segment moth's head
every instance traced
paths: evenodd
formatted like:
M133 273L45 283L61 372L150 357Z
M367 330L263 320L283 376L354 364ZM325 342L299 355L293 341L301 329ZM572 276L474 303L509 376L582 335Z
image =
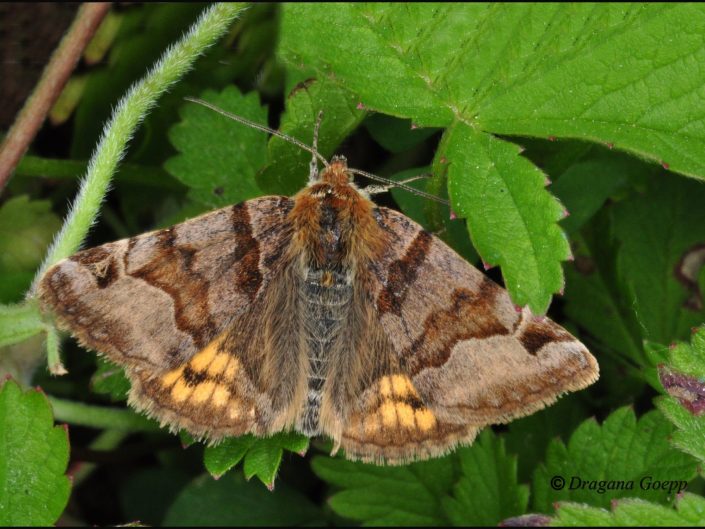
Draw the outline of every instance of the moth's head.
M321 181L332 184L348 184L352 179L352 173L348 170L347 161L344 156L334 156L328 165L323 171L321 175Z

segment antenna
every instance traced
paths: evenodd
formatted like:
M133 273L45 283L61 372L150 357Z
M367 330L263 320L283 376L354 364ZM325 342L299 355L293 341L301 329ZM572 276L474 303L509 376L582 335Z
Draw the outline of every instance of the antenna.
M315 164L313 160L317 159L322 162L325 167L329 168L329 162L317 151L318 131L322 117L322 111L318 112L314 133L314 148L293 137L248 119L226 111L204 100L186 95L185 100L201 105L235 121L264 132L269 133L293 144L313 155L312 166ZM349 172L383 183L391 187L397 187L405 190L411 193L445 205L450 205L449 201L426 192L412 187L402 182L398 182L391 179L386 178L358 169L348 168Z
M352 173L386 184L392 187L397 187L405 190L411 193L445 205L450 205L449 201L421 190L412 187L402 182L397 181L379 176L359 169L349 168L348 170Z
M329 166L328 161L314 149L297 139L288 135L240 116L228 112L208 102L198 98L188 96L183 99L191 102L199 104L233 120L241 123L261 131L269 133L293 144L310 153L323 163L325 167Z

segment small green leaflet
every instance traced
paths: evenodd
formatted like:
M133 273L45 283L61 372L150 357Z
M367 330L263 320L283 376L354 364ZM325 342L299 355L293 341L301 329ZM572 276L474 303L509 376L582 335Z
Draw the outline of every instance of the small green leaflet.
M674 527L685 526L702 527L705 523L705 499L694 494L686 493L675 499L675 508L653 503L640 499L625 499L612 502L612 512L583 504L569 503L559 503L556 510L556 516L550 525L559 526L620 526L627 527L670 526Z
M658 367L661 382L665 387L666 392L675 395L658 397L655 401L656 406L677 428L670 438L675 446L699 459L701 463L705 463L705 415L697 412L696 404L702 407L703 393L705 386L705 327L701 326L693 335L690 344L680 343L666 352L666 364ZM671 375L670 381L665 377Z
M207 206L222 207L262 195L255 181L255 174L265 162L267 139L264 133L236 122L214 111L191 102L185 102L180 109L181 121L169 130L169 137L172 143L181 153L167 160L164 165L169 172L190 188L189 197ZM260 123L266 123L266 109L260 105L259 96L253 92L244 96L232 85L220 92L206 91L200 97L226 111Z
M53 525L62 513L68 501L71 486L68 478L65 474L69 455L67 428L54 425L51 408L44 394L35 390L23 391L14 380L6 380L0 384L0 525L5 526Z
M270 489L274 489L276 476L285 450L298 453L302 457L308 449L309 439L303 435L292 432L277 433L271 437L260 438L249 434L244 436L228 438L216 445L206 447L204 454L204 463L207 469L213 477L218 478L244 459L244 464L243 468L245 476L248 480L255 476Z

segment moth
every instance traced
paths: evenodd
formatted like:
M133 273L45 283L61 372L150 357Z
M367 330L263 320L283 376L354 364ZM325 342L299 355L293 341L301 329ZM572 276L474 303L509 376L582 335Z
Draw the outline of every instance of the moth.
M70 331L84 347L97 351L124 368L132 384L129 403L174 430L182 429L212 442L248 433L265 436L292 429L309 436L327 435L351 459L393 465L438 456L473 441L480 428L530 414L555 401L561 394L585 388L598 378L598 364L583 344L556 323L515 307L507 292L458 255L440 239L397 211L376 205L353 182L353 172L342 157L334 157L318 175L315 149L310 181L295 197L265 196L220 209L167 228L81 251L48 269L37 287L43 309L53 314L59 326Z

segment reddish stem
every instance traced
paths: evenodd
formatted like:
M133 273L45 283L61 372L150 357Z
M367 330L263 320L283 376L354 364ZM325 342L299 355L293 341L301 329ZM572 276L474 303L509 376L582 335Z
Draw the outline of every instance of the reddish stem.
M111 7L111 3L99 3L87 2L80 7L72 24L54 52L33 92L18 115L0 147L0 191L4 188L17 165L42 125L48 113L59 96L86 47L106 14Z

